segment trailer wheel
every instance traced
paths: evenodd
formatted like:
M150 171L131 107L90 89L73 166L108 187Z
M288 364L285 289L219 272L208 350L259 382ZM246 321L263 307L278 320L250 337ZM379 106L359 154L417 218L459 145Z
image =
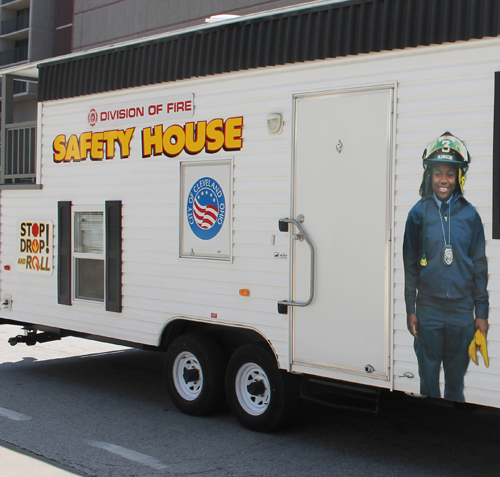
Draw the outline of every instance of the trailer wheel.
M226 393L229 405L233 413L240 423L249 429L262 432L269 432L283 426L289 420L298 401L298 387L294 377L278 369L276 362L272 354L262 347L255 345L245 345L237 350L229 361L226 377Z
M214 412L224 399L224 378L226 361L222 350L216 341L209 336L195 333L187 333L177 338L167 350L165 365L167 387L172 400L176 407L185 414L201 416Z

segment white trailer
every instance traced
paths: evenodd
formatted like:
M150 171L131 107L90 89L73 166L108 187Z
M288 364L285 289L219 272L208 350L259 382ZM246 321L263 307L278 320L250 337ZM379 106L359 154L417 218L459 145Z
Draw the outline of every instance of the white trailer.
M419 394L419 378L412 336L407 332L403 288L402 239L407 212L417 200L422 171L421 154L427 142L448 129L465 141L473 158L464 191L483 219L487 241L490 304L489 367L471 365L465 377L467 402L500 407L500 241L500 140L499 99L500 41L499 2L428 1L416 12L411 1L360 0L278 11L70 56L39 64L39 99L35 172L30 186L14 177L2 186L0 268L2 306L0 323L24 325L27 334L11 340L31 344L70 335L166 351L166 380L174 403L184 412L201 415L214 410L225 394L238 421L252 429L268 431L282 424L292 411L298 395L345 406L376 398L380 389ZM21 158L21 132L9 134L3 172ZM9 73L12 77L31 74L26 66Z

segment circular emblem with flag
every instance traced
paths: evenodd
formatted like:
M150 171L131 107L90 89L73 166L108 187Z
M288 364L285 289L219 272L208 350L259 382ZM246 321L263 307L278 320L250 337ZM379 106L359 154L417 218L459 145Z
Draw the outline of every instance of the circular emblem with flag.
M193 233L199 238L203 240L209 240L215 237L221 229L225 219L226 207L224 194L221 187L213 178L207 177L203 177L195 182L189 193L187 203L187 219Z

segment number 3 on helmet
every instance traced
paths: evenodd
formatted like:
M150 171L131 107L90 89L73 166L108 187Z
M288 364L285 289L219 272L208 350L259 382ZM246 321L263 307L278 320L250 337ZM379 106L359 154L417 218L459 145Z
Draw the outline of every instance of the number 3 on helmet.
M458 138L454 136L449 132L446 132L430 142L425 149L422 156L423 162L423 167L427 168L430 163L435 162L442 162L451 163L459 166L463 174L467 172L470 161L470 155L464 143Z

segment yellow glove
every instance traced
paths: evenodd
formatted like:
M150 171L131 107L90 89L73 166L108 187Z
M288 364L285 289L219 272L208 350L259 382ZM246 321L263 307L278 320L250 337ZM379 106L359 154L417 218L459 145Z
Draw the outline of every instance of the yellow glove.
M486 339L479 329L476 332L468 350L469 355L472 359L476 365L479 365L477 358L477 348L483 357L485 365L488 369L489 363L487 352L487 348Z
M468 353L472 360L476 365L479 365L477 358L477 351L476 346L475 335L472 340L468 349Z

